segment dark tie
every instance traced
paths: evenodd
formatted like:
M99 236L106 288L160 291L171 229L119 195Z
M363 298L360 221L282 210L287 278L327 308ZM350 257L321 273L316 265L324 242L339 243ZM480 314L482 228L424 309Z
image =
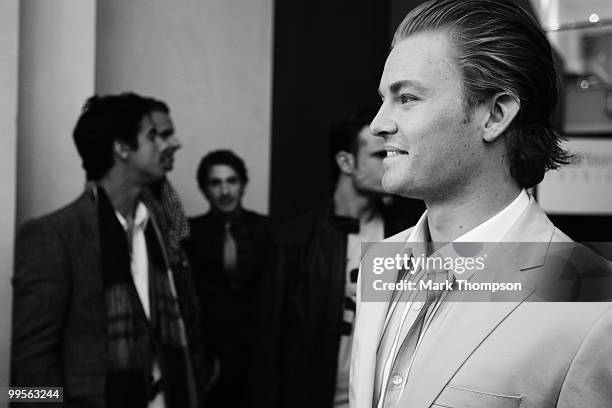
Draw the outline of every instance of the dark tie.
M225 272L234 272L236 268L237 262L237 247L236 242L231 232L231 223L227 222L225 225L225 229L223 249L223 264Z

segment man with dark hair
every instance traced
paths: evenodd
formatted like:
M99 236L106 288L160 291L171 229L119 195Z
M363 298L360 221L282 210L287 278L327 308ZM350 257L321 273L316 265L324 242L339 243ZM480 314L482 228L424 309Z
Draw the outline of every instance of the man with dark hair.
M557 99L557 82L550 45L534 19L511 0L437 0L424 3L409 13L397 29L380 83L381 107L369 128L385 142L383 185L386 191L425 200L427 211L415 225L371 249L366 256L395 242L400 243L405 254L423 250L428 259L461 248L489 248L492 242L502 249L488 258L485 269L465 273L447 266L437 272L445 278L444 290L425 290L425 299L410 290L389 290L383 300L372 295L373 281L362 264L351 372L351 406L355 408L388 407L607 407L612 406L612 346L612 311L609 303L535 303L547 286L540 283L551 273L575 289L580 290L580 266L588 264L607 270L597 255L577 249L566 259L553 252L560 245L571 245L571 240L554 226L525 190L542 180L546 170L556 168L569 159L550 123ZM520 283L518 291L504 295L463 291L460 282L486 282L501 277ZM388 271L392 283L410 281L417 285L432 277L424 266L413 263ZM455 242L478 242L468 247ZM584 256L577 262L574 253Z
M363 109L354 114L345 116L332 125L329 137L329 153L332 161L334 188L332 197L311 211L284 224L278 233L274 265L270 269L261 302L264 308L260 314L265 321L255 333L261 338L258 343L260 362L255 364L254 378L261 406L280 407L348 407L349 367L355 310L356 283L362 243L379 241L410 225L392 216L382 202L382 159L385 154L382 141L372 136L368 127L374 115L375 110Z
M207 380L198 329L184 305L197 305L194 292L184 291L191 276L172 270L163 231L142 197L143 189L164 177L167 170L166 163L180 145L173 135L161 136L154 125L147 100L133 93L91 97L85 105L74 130L74 140L89 182L86 191L71 204L49 215L27 222L20 230L16 239L15 258L11 368L11 385L16 386L63 386L63 406L128 407L200 407L198 392L205 388Z
M239 407L245 404L244 390L246 378L246 364L249 360L252 347L253 294L262 277L270 234L270 224L267 217L243 208L242 200L248 179L246 167L242 159L229 150L216 150L203 157L197 171L197 179L200 190L211 206L207 213L190 219L191 235L187 247L194 265L194 277L201 304L203 326L207 339L218 358L220 365L219 377L206 401L209 407Z

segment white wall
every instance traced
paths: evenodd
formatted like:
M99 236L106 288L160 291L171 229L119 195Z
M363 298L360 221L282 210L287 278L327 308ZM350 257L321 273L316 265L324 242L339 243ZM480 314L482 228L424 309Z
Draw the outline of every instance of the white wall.
M95 0L5 0L0 3L0 88L1 96L0 123L1 137L0 160L3 195L0 224L3 245L0 254L3 267L0 285L0 386L8 384L9 351L11 312L11 284L14 227L26 219L44 214L65 204L82 190L84 177L71 136L73 127L85 98L91 95L94 89L95 25Z
M0 161L0 184L3 188L0 203L0 263L4 267L0 269L0 309L2 313L0 320L0 387L8 385L9 351L10 338L11 294L10 278L12 269L12 255L15 218L16 190L15 182L16 176L17 139L16 134L17 104L18 35L19 23L18 10L18 0L5 0L0 3L0 96ZM7 406L0 402L1 407Z
M17 217L19 222L31 217L41 215L59 207L76 197L83 188L84 176L72 137L72 131L84 101L94 92L95 24L95 0L21 0L19 88L18 152L18 196Z
M245 206L264 213L268 213L270 143L272 40L272 0L187 0L176 2L161 0L106 0L98 2L97 37L96 92L104 94L129 90L163 99L169 104L183 149L178 152L174 170L170 177L182 197L186 210L190 214L202 212L207 207L196 185L195 174L200 158L209 150L220 148L231 148L246 161L251 181L245 197Z

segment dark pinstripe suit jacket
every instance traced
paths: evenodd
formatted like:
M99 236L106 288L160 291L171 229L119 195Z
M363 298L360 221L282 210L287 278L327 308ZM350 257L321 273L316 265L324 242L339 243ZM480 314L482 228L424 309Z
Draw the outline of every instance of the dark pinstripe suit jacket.
M106 321L106 308L101 267L97 203L93 192L88 190L72 203L49 215L27 222L20 230L16 239L13 286L14 285L11 366L11 384L17 386L64 386L64 406L105 407ZM184 301L191 293L180 292L187 286L179 281L184 278L175 274L179 299ZM186 325L190 322L183 312Z

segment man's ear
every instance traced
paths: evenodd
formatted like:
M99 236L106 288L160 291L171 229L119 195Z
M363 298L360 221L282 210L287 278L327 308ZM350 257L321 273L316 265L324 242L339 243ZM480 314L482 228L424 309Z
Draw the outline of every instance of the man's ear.
M124 160L128 158L129 148L125 143L122 143L118 141L114 141L113 144L113 152L116 157L121 160Z
M520 102L513 96L506 93L498 93L489 101L486 121L483 128L483 139L487 142L494 142L509 126L518 113L520 106Z
M335 155L336 162L338 166L341 173L349 175L352 174L355 168L355 159L353 154L346 151L340 151Z

